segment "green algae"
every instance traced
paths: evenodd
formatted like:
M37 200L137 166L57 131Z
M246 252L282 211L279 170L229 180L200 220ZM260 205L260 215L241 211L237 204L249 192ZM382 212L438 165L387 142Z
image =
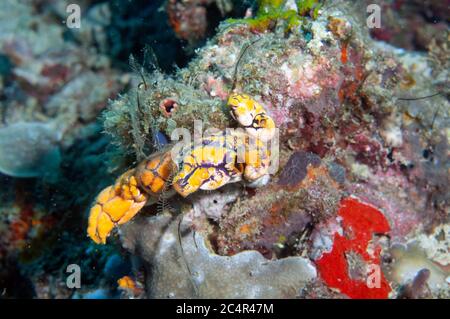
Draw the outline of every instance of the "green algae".
M258 8L254 18L234 19L229 19L226 21L230 24L238 24L243 23L248 25L251 29L259 32L263 32L271 29L280 23L283 25L285 32L289 32L295 28L304 25L306 22L306 18L308 15L315 20L321 7L321 3L317 0L296 0L297 10L288 8L287 9L285 0L259 0L257 3Z

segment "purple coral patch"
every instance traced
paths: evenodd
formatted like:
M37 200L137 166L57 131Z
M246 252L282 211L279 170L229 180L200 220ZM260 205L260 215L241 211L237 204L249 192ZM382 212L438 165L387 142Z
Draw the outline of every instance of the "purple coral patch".
M307 168L309 164L315 167L319 167L321 163L321 160L319 156L315 154L310 152L299 151L292 154L289 159L282 171L279 178L278 184L284 186L292 186L296 185L302 181L306 177L307 173Z

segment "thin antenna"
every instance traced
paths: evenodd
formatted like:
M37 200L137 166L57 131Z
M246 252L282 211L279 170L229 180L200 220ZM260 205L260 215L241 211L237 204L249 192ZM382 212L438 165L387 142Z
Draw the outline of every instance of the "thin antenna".
M431 95L419 97L413 98L398 98L398 100L408 101L412 101L425 99L434 97L438 95L442 94L442 92L438 92L436 93Z
M179 215L178 228L177 227L178 235L178 239L180 247L181 252L182 254L182 258L189 273L190 277L191 284L192 284L195 291L195 293L198 297L199 293L198 288L196 284L193 279L193 275L186 258L182 243L181 234L181 224L183 220L184 215L182 213Z
M136 94L137 106L139 113L140 111L141 116L144 116L144 113L141 106L140 99L139 90L136 90Z
M413 98L398 98L398 100L409 101L423 100L424 99L430 98L443 94L443 92L438 92L436 93L431 95L419 97ZM433 130L435 121L438 114L441 108L442 104L440 104L434 113L430 128L430 131Z
M142 85L143 84L146 91L148 88L147 82L146 82L144 74L144 68L136 62L136 60L132 54L130 54L129 61L130 66L132 70L140 75L142 81L138 86L138 90Z
M262 37L259 37L259 38L255 40L243 47L238 58L237 62L236 62L233 74L233 81L232 86L230 92L232 92L235 88L237 80L236 75L237 77L237 74L238 68L243 57L249 48L262 39Z

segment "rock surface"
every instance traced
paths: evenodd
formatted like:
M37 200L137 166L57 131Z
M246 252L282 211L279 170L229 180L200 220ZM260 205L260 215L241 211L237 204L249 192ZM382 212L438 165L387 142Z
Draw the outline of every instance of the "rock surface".
M316 278L317 274L312 262L302 257L291 257L279 260L267 260L257 251L245 251L232 256L221 256L214 253L201 235L190 230L188 222L182 222L180 230L181 243L178 236L179 218L167 213L152 217L138 217L132 222L121 228L121 239L124 247L132 253L137 254L143 258L148 275L146 284L147 296L151 298L294 298L311 281Z

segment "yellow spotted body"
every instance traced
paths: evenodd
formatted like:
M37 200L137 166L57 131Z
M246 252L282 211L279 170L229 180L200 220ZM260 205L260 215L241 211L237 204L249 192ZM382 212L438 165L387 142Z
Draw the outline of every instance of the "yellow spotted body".
M134 170L129 170L118 179L115 185L107 187L98 195L94 204L90 211L88 233L92 240L98 243L105 243L107 237L115 225L120 225L126 223L140 211L147 201L148 195L142 192L138 186L136 178L134 176Z
M198 144L192 147L190 145L186 150L182 151L178 163L179 171L173 181L173 187L179 194L185 197L199 189L206 190L214 190L230 182L235 182L240 181L243 169L241 165L237 165L237 153L233 136L228 136L223 134L204 137Z
M156 200L170 186L179 194L185 197L199 190L215 190L229 183L245 180L249 182L254 182L268 176L268 170L270 162L270 153L263 142L270 140L274 136L275 128L274 122L261 105L245 94L232 94L228 101L232 115L245 130L226 132L204 137L196 143L184 148L176 158L172 158L170 149L155 154L143 161L134 169L128 171L118 178L115 184L104 189L97 197L90 211L88 230L89 237L98 244L104 244L115 226L126 223L132 218L148 203ZM170 176L174 176L171 183Z
M249 96L245 94L231 94L228 100L228 104L231 109L231 113L236 120L245 128L248 134L265 142L271 140L275 133L276 126L273 120L266 112L262 105L257 102Z

